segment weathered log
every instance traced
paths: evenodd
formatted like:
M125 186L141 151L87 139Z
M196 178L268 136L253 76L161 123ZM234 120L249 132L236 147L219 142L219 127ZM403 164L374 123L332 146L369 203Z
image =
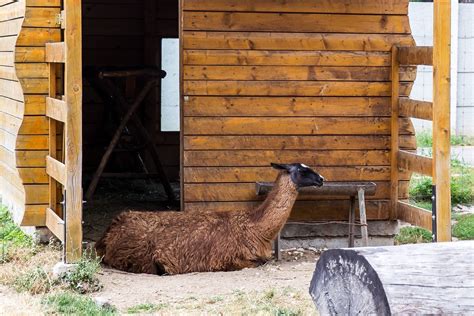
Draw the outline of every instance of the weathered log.
M321 315L356 315L425 314L468 314L474 312L474 241L424 244L384 247L375 247L351 249L335 249L324 252L318 262L311 283L309 291L314 302Z

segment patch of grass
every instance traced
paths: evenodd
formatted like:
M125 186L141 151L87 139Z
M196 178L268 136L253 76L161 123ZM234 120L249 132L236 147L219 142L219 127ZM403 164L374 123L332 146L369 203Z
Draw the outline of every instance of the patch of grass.
M51 279L49 274L45 270L43 267L38 266L20 275L15 279L13 283L13 287L19 292L28 292L33 295L42 294L46 293L50 291L54 283Z
M156 314L171 315L185 315L189 314L210 315L273 315L286 316L309 315L318 315L310 296L305 292L289 287L283 288L272 288L262 291L246 291L238 289L234 290L232 294L215 296L210 298L202 297L197 298L191 296L183 300L171 303L163 307L159 305L159 312Z
M42 302L47 309L47 314L60 315L67 315L90 316L108 316L117 315L116 309L112 307L100 307L89 297L69 292L62 292L50 295L49 295L44 298Z
M422 130L424 131L418 132L416 133L417 145L419 147L431 147L433 146L433 142L432 131L426 130ZM461 135L451 135L451 139L450 141L451 145L456 146L474 146L474 137L467 136Z
M9 258L9 252L11 252L12 248L23 247L29 247L33 246L33 241L31 237L27 235L14 223L8 210L5 206L0 205L0 263L8 262Z
M420 208L430 211L432 211L432 202L430 201L420 201L412 200L410 204L412 204Z
M131 307L127 309L127 313L130 314L150 313L153 313L159 310L168 306L168 304L162 303L157 305L155 304L149 303L145 303L143 304L139 304Z
M395 236L395 244L400 245L404 244L427 243L432 241L432 233L424 228L418 227L414 227L408 226L410 227L405 227L401 228L399 234Z
M451 199L453 205L460 204L471 204L474 200L474 168L454 158L451 162ZM411 199L417 203L424 202L431 202L432 190L432 177L419 176L417 175L411 178L409 191Z
M430 131L424 130L416 133L417 147L432 147L433 143L432 132Z
M451 145L456 146L474 146L474 137L467 136L461 135L452 135L451 138Z
M458 222L453 226L453 230L452 232L453 236L459 239L464 240L474 240L474 214L466 214L468 215L463 215L458 217L457 220Z
M100 290L102 286L96 276L96 274L101 270L100 262L100 258L95 257L89 252L84 252L84 253L81 259L73 270L62 275L60 278L63 284L64 284L72 290L76 292L81 294L93 292Z

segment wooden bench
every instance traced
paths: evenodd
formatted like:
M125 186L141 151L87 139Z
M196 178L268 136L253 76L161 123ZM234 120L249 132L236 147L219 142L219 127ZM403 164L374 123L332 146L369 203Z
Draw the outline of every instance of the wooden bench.
M348 247L354 247L354 229L357 224L361 227L362 242L364 246L368 246L368 240L367 223L365 201L365 196L367 195L371 196L375 195L376 189L376 184L372 182L325 182L322 187L304 187L299 189L299 195L312 196L350 196L349 219L348 224L349 228ZM256 192L258 196L267 195L273 187L273 182L256 182ZM275 255L277 260L281 260L280 243L280 232L274 242ZM356 224L355 220L356 196L359 202L360 218L360 223Z

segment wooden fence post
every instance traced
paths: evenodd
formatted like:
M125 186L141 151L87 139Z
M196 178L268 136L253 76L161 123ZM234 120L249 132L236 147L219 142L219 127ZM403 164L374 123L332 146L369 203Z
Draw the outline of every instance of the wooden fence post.
M437 241L451 241L451 201L450 178L450 65L451 21L451 0L434 0L434 26L433 71L434 75L433 94L433 157L434 161L433 168L433 183L435 184L436 198L435 202L437 215L436 221Z
M398 198L399 192L398 188L399 182L398 161L399 143L399 90L400 86L399 81L399 70L398 47L393 45L391 53L391 85L392 83L391 91L391 188L390 219L395 221L398 217L397 209L398 205Z

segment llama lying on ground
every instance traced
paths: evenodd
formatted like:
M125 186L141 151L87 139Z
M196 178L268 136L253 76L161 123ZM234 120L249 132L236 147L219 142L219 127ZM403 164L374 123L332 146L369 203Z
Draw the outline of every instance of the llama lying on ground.
M324 178L303 164L271 164L275 168L281 170L271 192L260 206L250 211L210 212L197 213L191 212L147 212L131 211L122 213L115 218L100 241L96 245L97 253L103 257L103 262L117 269L136 273L165 274L175 274L210 271L228 271L257 266L267 261L271 256L271 242L286 222L296 199L298 187L322 185Z

